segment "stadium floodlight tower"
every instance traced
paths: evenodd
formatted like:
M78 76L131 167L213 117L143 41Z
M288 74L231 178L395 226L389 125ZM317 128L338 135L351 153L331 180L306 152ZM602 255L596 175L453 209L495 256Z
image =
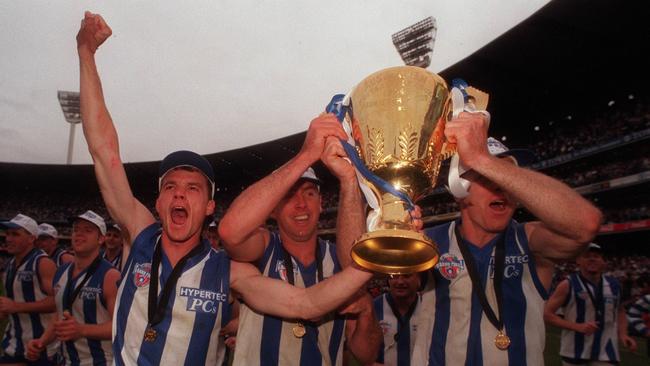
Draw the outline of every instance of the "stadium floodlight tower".
M66 121L70 124L68 148L66 164L71 164L73 149L76 125L81 122L80 111L80 98L78 92L62 91L58 91L58 98Z
M428 17L392 35L392 41L402 59L406 65L427 68L430 64L437 30L436 21L434 17Z

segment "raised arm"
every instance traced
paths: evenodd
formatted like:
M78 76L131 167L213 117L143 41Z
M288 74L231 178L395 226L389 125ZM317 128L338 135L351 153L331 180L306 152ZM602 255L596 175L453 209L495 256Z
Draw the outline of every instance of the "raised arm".
M540 220L525 224L531 250L537 255L547 259L560 260L572 258L578 255L597 233L601 222L601 212L576 192L560 181L529 169L519 167L506 160L490 155L486 147L487 133L487 120L482 114L464 112L457 118L446 125L445 133L450 142L457 143L458 151L463 165L491 181L521 204Z
M243 297L245 303L258 312L284 318L311 319L321 316L337 308L353 295L372 277L371 273L363 271L351 266L331 277L308 288L302 288L290 285L283 281L262 276L258 270L252 264L231 261L231 287Z
M319 116L311 122L302 148L298 154L288 162L272 173L249 187L236 198L229 208L219 225L219 233L225 248L233 259L243 261L253 261L260 258L268 242L269 232L262 227L273 210L303 173L309 167L321 157L327 136L345 137L345 133L333 114Z
M321 159L328 169L338 178L340 186L339 191L339 202L337 214L336 229L337 256L342 268L347 267L351 262L350 252L354 241L360 237L365 231L365 221L364 206L357 180L354 168L349 161L339 139L334 137L327 137L326 144Z
M80 68L80 104L83 132L88 145L89 151L93 159L96 176L105 204L112 218L122 227L126 229L130 237L134 238L145 227L154 222L154 218L148 209L135 199L130 188L124 168L120 158L118 138L114 125L105 103L101 83L95 61L95 51L113 33L109 27L100 15L86 12L77 36L77 46Z

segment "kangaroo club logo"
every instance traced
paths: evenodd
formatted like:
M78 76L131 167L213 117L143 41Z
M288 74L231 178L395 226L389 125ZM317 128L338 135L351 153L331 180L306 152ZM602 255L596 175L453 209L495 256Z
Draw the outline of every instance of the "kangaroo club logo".
M436 265L436 267L444 278L451 280L457 277L460 272L464 270L464 262L454 255L449 253L446 253L440 256L439 261Z
M280 260L276 262L276 271L279 275L279 276L283 281L287 282L288 280L287 274L287 270L283 260Z
M134 282L135 286L140 287L144 287L148 285L150 281L151 265L150 263L136 263L134 269Z

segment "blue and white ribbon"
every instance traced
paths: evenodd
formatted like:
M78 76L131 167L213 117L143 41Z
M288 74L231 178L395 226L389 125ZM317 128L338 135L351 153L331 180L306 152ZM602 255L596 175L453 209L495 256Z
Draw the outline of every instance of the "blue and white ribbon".
M380 198L370 186L371 184L378 189L389 193L403 201L411 212L414 208L414 204L408 195L396 189L389 183L379 177L370 171L359 156L355 147L355 142L352 136L352 127L349 122L345 120L345 116L349 109L350 97L342 94L336 94L332 99L326 108L326 112L335 114L337 118L341 123L348 137L347 141L341 139L341 143L350 161L355 168L359 185L361 190L365 197L368 204L372 210L367 217L367 227L369 231L375 230L380 223L381 215Z

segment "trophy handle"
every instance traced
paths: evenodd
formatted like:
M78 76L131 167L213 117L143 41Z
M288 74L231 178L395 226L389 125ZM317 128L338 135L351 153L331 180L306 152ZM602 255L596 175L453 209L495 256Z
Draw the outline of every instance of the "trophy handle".
M452 82L454 86L451 91L452 111L453 118L456 118L462 111L479 112L487 115L488 127L490 122L490 115L486 110L488 94L472 87L469 87L465 81L461 79L454 79ZM460 177L469 170L462 165L458 152L454 152L450 164L450 168L448 178L448 186L450 191L455 198L465 198L469 193L470 181ZM455 142L450 148L456 151ZM474 102L467 102L470 96Z

